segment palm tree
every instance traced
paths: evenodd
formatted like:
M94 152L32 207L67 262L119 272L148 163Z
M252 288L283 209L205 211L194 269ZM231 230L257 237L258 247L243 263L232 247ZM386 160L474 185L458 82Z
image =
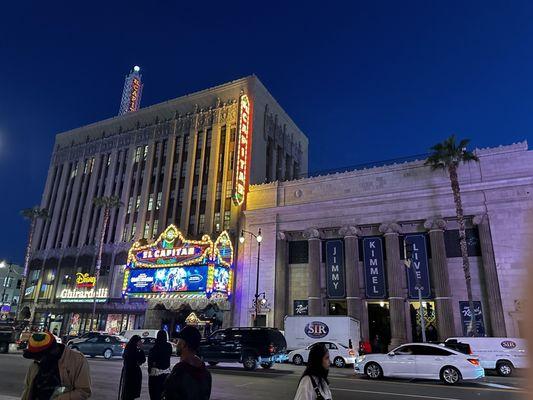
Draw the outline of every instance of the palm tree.
M30 226L27 245L25 253L24 266L20 289L20 296L19 305L23 302L25 294L28 273L29 267L29 263L31 255L32 243L37 221L41 219L42 220L46 220L50 218L48 210L37 206L26 209L21 210L21 215L26 219L30 221ZM37 301L37 293L35 293L35 301ZM15 315L15 319L16 319L18 312Z
M430 148L431 152L424 165L429 165L433 170L443 169L448 172L456 210L456 214L459 227L460 248L467 291L467 295L471 314L470 325L469 329L471 334L477 337L477 330L475 322L475 317L474 306L471 283L471 276L467 248L466 232L464 219L462 202L459 181L457 171L460 164L472 161L479 161L478 157L472 152L467 151L466 147L470 141L469 139L463 139L457 144L455 134Z
M104 241L110 216L111 209L118 208L123 206L119 196L104 196L102 197L98 197L93 199L93 203L95 207L104 209L104 211L99 243L95 272L95 282L94 289L93 306L91 320L91 324L93 324L96 312L96 304L97 288L101 265L102 261L102 257Z

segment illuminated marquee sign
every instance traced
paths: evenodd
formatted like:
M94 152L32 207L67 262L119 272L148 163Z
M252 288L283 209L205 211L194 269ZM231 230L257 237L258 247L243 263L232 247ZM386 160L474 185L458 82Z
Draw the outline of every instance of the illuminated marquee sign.
M95 295L95 288L89 290L85 289L63 289L60 293L60 302L93 302ZM102 288L97 290L96 291L96 302L105 302L108 296L108 288Z
M141 86L141 83L139 78L136 77L132 79L131 86L131 91L129 100L129 104L128 111L130 112L137 111L139 108L139 102Z
M147 296L189 293L203 294L209 298L214 292L219 296L228 297L231 293L233 274L233 248L228 233L224 230L214 243L208 235L204 235L201 240L187 240L174 225L169 225L154 243L143 245L138 242L134 243L129 252L123 285L123 295Z
M239 130L238 139L236 145L236 163L233 192L233 200L235 205L240 206L244 201L247 189L248 161L249 143L251 139L252 122L251 115L251 104L247 95L243 94L240 99L239 124L238 128Z
M76 275L76 288L90 288L94 287L96 282L96 278L95 276L91 276L87 273L83 273L79 272Z

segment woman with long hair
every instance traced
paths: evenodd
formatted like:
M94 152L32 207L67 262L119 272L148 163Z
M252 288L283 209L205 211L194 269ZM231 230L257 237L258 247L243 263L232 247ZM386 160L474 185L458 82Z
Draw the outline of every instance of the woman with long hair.
M170 360L172 353L172 347L168 340L167 332L159 329L154 346L150 350L148 355L149 393L151 400L161 400L165 380L170 373Z
M324 344L319 343L313 346L310 351L306 368L300 380L294 400L332 400L331 392L329 388L328 374L330 365L329 353Z
M121 400L133 400L139 398L141 394L142 382L142 373L140 367L146 360L144 352L142 349L142 343L140 335L133 335L127 344L123 354L123 365L121 381L122 386L120 390Z

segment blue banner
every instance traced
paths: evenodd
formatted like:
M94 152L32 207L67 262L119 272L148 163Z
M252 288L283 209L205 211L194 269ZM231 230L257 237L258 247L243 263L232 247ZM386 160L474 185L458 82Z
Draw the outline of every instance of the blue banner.
M384 262L383 254L382 239L379 237L363 238L363 255L365 279L366 297L371 299L386 298L386 290Z
M470 324L472 319L472 315L468 301L459 301L459 305L461 314L461 321L463 332L463 336L474 336L474 333L470 331L471 329ZM476 336L485 336L485 330L481 301L474 301L475 317L475 327L477 330Z
M345 285L345 278L344 255L343 242L340 240L331 240L326 242L326 270L327 294L329 298L343 298L346 296Z
M415 234L411 235L406 235L404 238L405 244L410 243L412 247L411 266L407 268L408 290L408 295L410 299L419 299L417 284L421 286L422 298L426 299L431 297L431 291L426 242L426 237L422 234Z
M131 269L128 277L127 288L129 293L145 293L178 292L205 291L206 289L208 267L204 265L199 266L183 267L159 268Z

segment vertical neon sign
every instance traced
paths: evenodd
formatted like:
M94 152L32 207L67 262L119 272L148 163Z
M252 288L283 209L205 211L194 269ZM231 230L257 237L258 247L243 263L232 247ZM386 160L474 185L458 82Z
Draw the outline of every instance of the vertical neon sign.
M233 193L233 201L236 206L240 206L244 202L246 191L246 187L248 171L248 159L249 143L251 136L251 104L247 95L243 94L240 98L239 120L238 131L238 140L236 146L236 162L234 182Z

